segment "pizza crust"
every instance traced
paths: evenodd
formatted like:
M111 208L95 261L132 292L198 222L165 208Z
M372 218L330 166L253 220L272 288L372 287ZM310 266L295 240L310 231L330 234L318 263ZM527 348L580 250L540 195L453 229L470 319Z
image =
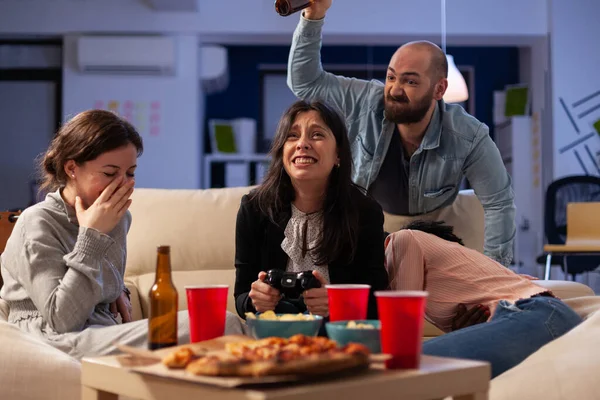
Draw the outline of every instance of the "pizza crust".
M364 355L338 354L333 355L317 356L286 362L265 362L261 367L257 368L253 371L253 376L284 375L318 375L332 373L356 368L362 366L367 366L369 362L368 356Z
M194 361L187 365L186 371L194 375L219 376L239 376L239 363L235 360L222 360L215 357L207 356Z

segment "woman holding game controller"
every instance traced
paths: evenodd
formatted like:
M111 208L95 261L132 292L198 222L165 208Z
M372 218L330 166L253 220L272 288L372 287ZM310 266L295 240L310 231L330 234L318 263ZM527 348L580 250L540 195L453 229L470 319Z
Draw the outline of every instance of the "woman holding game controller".
M345 123L338 113L324 103L299 101L293 104L285 113L280 120L271 150L272 161L263 183L243 198L237 217L235 262L236 270L235 296L237 313L245 319L245 312L262 312L273 310L277 313L290 313L307 312L327 317L329 313L328 300L325 284L371 284L368 318L378 318L373 291L388 289L388 277L384 266L383 229L383 212L378 203L364 194L351 180L352 161ZM281 284L284 271L288 282L290 287ZM302 296L292 295L299 290Z

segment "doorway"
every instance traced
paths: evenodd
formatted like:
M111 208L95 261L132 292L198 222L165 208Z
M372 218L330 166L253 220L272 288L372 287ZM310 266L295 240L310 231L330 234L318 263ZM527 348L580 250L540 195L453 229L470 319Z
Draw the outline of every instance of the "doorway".
M48 146L61 122L62 109L62 69L60 65L40 66L23 66L16 62L14 67L3 60L0 70L0 144L2 151L0 157L0 210L21 210L37 202L38 175L36 162L38 157ZM48 46L57 46L56 42L35 43L31 42L5 42L0 42L0 47L20 47L19 54L30 53L37 48Z

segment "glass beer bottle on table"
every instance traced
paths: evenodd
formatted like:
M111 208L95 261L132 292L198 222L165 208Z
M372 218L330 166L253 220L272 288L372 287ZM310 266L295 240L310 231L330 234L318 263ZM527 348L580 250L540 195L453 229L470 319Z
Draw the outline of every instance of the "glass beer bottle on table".
M150 315L148 321L148 348L152 350L178 345L178 323L177 319L178 297L177 290L172 282L169 246L159 246L157 252L156 276L155 281L149 292L150 306Z

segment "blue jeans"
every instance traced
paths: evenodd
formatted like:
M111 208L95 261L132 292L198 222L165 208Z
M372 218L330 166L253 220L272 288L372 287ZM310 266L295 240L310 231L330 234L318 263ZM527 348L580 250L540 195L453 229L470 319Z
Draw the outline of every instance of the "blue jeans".
M546 344L559 337L579 324L583 320L574 311L560 300L552 297L541 296L520 300L513 304L504 300L500 301L493 317L489 322L472 326L448 333L430 340L423 343L422 353L428 355L487 361L491 364L492 378L497 376L515 366Z

